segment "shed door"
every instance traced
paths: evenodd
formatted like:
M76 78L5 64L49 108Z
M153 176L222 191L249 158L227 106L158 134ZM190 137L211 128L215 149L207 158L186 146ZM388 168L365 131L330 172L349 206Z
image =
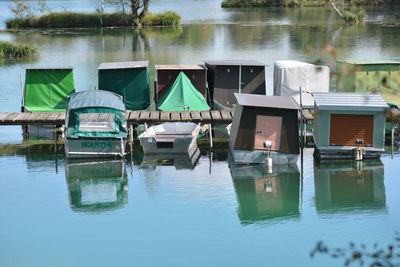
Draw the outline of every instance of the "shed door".
M264 141L271 141L272 145L271 150L280 150L280 144L282 124L282 117L277 116L273 116L257 115L256 122L256 129L255 136L254 149L264 149Z
M354 146L357 138L365 140L363 146L372 146L373 142L373 115L361 115L339 114L332 114L330 120L330 146Z

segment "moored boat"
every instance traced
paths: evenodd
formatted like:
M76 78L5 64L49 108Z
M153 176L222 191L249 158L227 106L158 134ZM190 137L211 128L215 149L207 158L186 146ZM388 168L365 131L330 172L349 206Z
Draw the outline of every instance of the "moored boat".
M125 153L125 145L127 134L127 127L125 110L125 106L121 96L107 91L99 90L91 90L73 94L68 99L65 129L66 137L65 148L66 158L73 158L98 157L122 157Z

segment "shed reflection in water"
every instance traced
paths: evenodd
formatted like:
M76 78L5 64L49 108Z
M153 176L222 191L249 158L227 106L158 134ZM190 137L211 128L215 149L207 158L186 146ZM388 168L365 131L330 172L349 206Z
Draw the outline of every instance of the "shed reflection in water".
M315 174L314 179L316 199L316 208L319 213L328 212L341 212L359 210L369 210L373 209L380 210L385 210L386 206L386 201L384 183L384 166L380 160L374 160L370 161L362 161L358 162L354 161L321 163L314 166L314 172Z
M90 162L86 161L77 161L79 160L70 161L70 160L66 162L65 170L69 193L70 204L72 211L83 212L91 212L95 213L117 209L123 207L128 201L128 181L125 167L125 163L123 160L101 161Z
M300 178L300 174L297 165L284 165L274 168L272 173L268 173L268 168L263 165L237 166L232 165L230 169L236 193L239 206L238 214L242 224L247 224L259 221L276 218L285 217L285 219L292 218L299 218Z

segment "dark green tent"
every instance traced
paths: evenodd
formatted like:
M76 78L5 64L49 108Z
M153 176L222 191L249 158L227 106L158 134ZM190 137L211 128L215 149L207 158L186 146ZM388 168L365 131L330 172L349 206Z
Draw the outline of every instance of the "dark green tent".
M159 110L170 111L178 111L189 110L194 111L211 110L205 99L202 95L193 85L187 76L181 71L174 83L170 86L160 99L158 107Z
M150 103L149 77L147 68L148 66L148 61L137 61L133 62L125 62L103 63L98 67L98 86L100 90L104 90L116 93L123 96L126 109L131 110L143 110L149 108Z
M75 92L73 73L73 68L29 68L31 69L26 69L24 94L23 97L23 111L40 112L48 112L65 111L66 107L67 97L71 94Z

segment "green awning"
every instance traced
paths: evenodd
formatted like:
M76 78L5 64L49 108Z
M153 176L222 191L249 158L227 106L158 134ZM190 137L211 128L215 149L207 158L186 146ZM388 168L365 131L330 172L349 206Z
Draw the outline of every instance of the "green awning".
M187 76L181 71L174 83L173 83L161 97L158 106L158 110L171 111L181 111L185 110L196 111L211 110L205 99L202 95L193 85Z
M116 93L123 97L126 109L131 110L144 110L148 108L150 104L150 98L149 77L146 62L118 62L114 63L102 63L98 70L98 85L100 90L104 90Z
M50 112L65 111L66 107L67 97L71 94L75 92L73 74L73 70L70 68L56 69L38 68L36 69L26 69L25 86L23 100L24 98L24 109L33 112Z

